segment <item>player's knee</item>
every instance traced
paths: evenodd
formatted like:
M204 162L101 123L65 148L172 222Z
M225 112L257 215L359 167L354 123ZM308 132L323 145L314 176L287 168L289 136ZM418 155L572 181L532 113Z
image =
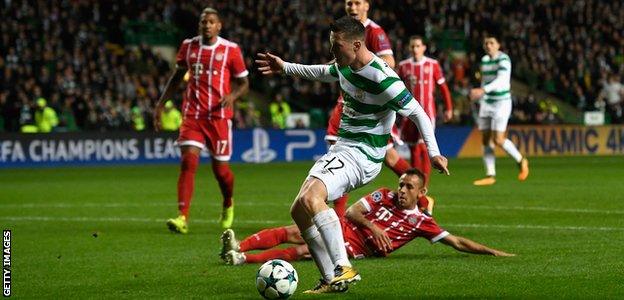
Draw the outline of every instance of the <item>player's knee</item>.
M297 202L302 206L308 211L310 211L310 208L313 206L314 202L314 197L308 194L302 194L297 198Z
M192 172L192 173L196 172L199 160L199 157L193 153L187 152L189 153L185 153L182 157L181 164L181 170L187 172Z
M499 147L503 147L502 146L505 140L505 138L494 138L493 141L494 145Z

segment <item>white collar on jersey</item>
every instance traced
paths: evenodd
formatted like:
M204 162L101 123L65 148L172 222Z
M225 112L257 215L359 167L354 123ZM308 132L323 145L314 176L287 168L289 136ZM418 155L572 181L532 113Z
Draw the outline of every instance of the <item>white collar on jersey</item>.
M204 45L203 42L203 38L200 34L200 44L202 48L209 49L213 49L215 48L222 43L222 38L218 36L217 37L217 41L212 45Z
M420 65L425 63L427 61L427 57L425 56L422 57L424 58L420 59L422 60L416 61L415 57L412 56L412 60L416 65Z
M365 28L366 27L372 22L368 17L364 22L363 24Z
M407 209L402 210L403 213L407 215L412 214L421 214L421 213L418 208L417 206L416 208L412 209L411 210Z

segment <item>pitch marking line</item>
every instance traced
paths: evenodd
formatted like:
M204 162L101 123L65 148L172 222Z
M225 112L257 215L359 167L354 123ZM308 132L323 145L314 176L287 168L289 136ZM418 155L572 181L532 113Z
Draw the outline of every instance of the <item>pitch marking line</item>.
M107 217L92 218L90 217L50 217L28 216L22 217L0 217L0 220L17 221L32 221L53 222L57 221L80 222L132 222L155 223L163 223L166 219L144 218L129 218ZM458 227L487 228L516 229L558 230L585 231L624 231L624 227L596 227L574 226L556 226L534 225L509 225L487 224L471 224L452 223L443 225L446 227ZM236 223L243 224L286 224L282 221L264 220L237 220ZM212 224L217 222L216 220L192 219L192 223L207 223Z
M0 204L0 208L89 208L93 207L98 208L116 208L139 207L176 207L176 202L153 202L151 203L82 203L78 204L72 203L33 203L11 204ZM624 210L603 210L591 209L569 208L532 207L514 206L499 206L477 205L467 205L441 204L436 206L443 209L467 209L490 210L510 210L533 211L555 212L574 213L616 214L624 214ZM258 206L273 207L290 207L291 202L277 203L262 203L255 201L251 202L246 202L236 203L237 206L246 207L254 207ZM197 203L196 206L203 206L214 207L221 206L222 203L210 202L208 203Z

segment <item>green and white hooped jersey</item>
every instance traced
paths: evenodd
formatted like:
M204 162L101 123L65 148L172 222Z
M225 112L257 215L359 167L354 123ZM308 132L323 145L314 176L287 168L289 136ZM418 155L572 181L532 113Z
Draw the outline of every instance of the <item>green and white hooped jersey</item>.
M511 61L508 55L502 52L499 52L497 58L492 58L488 55L482 56L480 68L482 77L482 86L485 91L485 96L480 100L490 103L502 100L511 100L511 95L510 91L511 71L512 66Z
M343 94L344 106L339 129L337 145L340 144L357 148L366 155L369 160L376 162L383 162L392 127L394 124L397 112L417 123L427 144L430 156L440 155L431 122L422 108L407 89L397 74L379 57L373 56L372 60L359 70L353 70L348 66L340 67L336 64L307 66L289 63L285 63L284 70L286 74L297 75L305 78L330 82L338 80Z

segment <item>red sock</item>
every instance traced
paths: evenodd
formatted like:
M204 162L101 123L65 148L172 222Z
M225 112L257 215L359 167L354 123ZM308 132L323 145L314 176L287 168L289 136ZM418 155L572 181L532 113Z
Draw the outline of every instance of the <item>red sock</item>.
M339 218L345 215L347 203L349 197L348 194L344 194L343 196L339 198L334 201L334 209Z
M223 162L215 163L213 160L212 166L213 172L218 182L223 198L223 208L227 208L232 206L232 200L234 180L234 175L231 170L227 162Z
M431 164L426 145L423 143L419 143L417 146L419 154L419 161L420 159L419 169L425 176L425 184L428 184L428 180L431 170Z
M394 165L390 167L394 173L398 176L400 176L404 174L409 168L410 170L410 166L407 161L406 162L403 158L399 158L399 159Z
M412 168L416 168L420 170L419 166L420 160L419 154L418 145L409 145L410 154L411 158L411 166Z
M248 237L239 243L239 247L240 247L239 251L244 252L252 250L256 250L269 249L276 246L286 242L288 240L286 228L284 227L265 229L255 234Z
M178 208L181 214L188 218L189 210L193 192L194 188L194 180L197 167L199 163L199 157L197 154L190 152L186 152L182 155L181 162L181 168L179 176L177 190L178 188Z
M284 249L272 249L268 250L255 254L245 253L247 263L263 263L271 259L281 259L287 261L294 261L299 260L304 256L297 254L297 247L291 247Z

